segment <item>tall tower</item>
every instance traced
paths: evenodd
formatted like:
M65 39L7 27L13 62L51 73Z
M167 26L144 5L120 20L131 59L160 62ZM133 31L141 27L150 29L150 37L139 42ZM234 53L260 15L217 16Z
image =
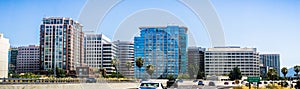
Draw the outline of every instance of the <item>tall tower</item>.
M3 34L1 32L0 34L0 66L1 64L0 71L0 78L7 78L8 76L8 54L10 45L9 43L9 39L4 38Z
M61 68L67 71L74 70L82 64L83 56L83 38L82 25L76 21L72 20L71 18L57 17L51 17L47 18L43 18L42 24L40 26L40 41L41 69L44 70L53 69L56 67Z
M135 60L139 57L141 57L144 61L144 65L141 69L140 71L136 65L135 68L135 77L140 78L145 77L143 76L147 74L145 71L145 67L150 64L154 66L155 69L153 75L152 73L152 78L165 78L169 75L174 75L172 76L177 77L179 73L186 73L187 63L187 29L186 27L172 26L164 26L162 27L140 27L140 36L134 38L134 52Z

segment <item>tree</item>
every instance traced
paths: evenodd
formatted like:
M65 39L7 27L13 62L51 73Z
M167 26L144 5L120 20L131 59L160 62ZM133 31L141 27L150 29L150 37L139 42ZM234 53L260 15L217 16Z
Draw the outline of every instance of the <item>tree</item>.
M155 70L153 65L150 64L146 66L146 70L147 72L150 76L150 78L151 78L154 71Z
M281 70L282 74L284 75L284 79L286 79L286 75L288 72L288 71L287 67L283 67Z
M141 71L141 67L142 67L144 62L141 57L138 57L135 62L137 67L139 68L139 75Z
M179 74L177 78L180 79L189 79L191 77L187 74Z
M276 70L272 68L268 69L267 75L269 79L274 80L278 75Z
M66 73L65 73L64 69L56 67L56 71L57 75L56 77L61 78L66 77Z
M129 72L130 68L134 65L132 62L128 61L126 63L126 68L127 66Z
M66 77L66 73L65 73L64 69L56 67L56 77L61 78ZM49 69L48 72L48 76L53 75L54 75L54 70L53 69Z
M199 66L196 64L191 64L189 65L188 66L188 73L191 78L196 78L195 75L199 75L196 73L199 73Z
M114 57L111 62L115 69L116 69L117 77L118 78L119 78L118 75L119 75L118 72L118 66L120 63L119 59L115 57Z
M230 80L233 80L231 81L235 80L239 80L243 77L242 76L240 69L237 67L233 68L234 69L230 72L229 76Z
M47 75L49 76L54 74L54 73L53 69L48 69L48 71Z
M296 73L297 79L299 77L298 72L299 74L300 68L299 64L298 66L297 64L295 67L294 65L294 70Z

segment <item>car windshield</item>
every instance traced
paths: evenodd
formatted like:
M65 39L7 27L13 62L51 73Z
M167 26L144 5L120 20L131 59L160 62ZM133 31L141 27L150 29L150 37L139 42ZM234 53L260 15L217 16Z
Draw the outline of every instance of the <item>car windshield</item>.
M141 87L156 87L154 88L159 87L159 83L143 83L142 82Z

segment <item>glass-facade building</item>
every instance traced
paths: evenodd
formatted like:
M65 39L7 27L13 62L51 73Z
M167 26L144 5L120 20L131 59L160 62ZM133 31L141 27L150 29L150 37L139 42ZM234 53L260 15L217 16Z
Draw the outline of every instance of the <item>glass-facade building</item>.
M261 70L262 73L267 73L268 69L270 68L274 68L279 76L281 71L280 70L280 54L260 54L260 62L263 66L263 67L267 68L265 70ZM265 75L267 74L262 74Z
M187 35L187 29L186 27L174 26L165 26L163 27L140 27L140 34L139 36L134 38L134 56L135 60L139 57L141 57L144 61L144 65L142 66L140 70L135 64L134 71L136 79L137 78L144 78L145 76L149 76L146 71L145 67L150 64L154 66L155 69L153 75L152 73L152 78L165 78L169 75L173 75L173 76L177 77L179 73L186 73L187 65L187 44L188 40Z
M9 50L9 72L15 72L16 68L17 62L16 63L18 52L18 48L16 47L11 47Z

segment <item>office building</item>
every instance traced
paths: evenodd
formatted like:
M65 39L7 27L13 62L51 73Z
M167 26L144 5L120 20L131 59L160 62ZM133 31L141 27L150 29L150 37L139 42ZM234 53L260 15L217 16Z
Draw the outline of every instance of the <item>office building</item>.
M152 27L140 27L140 35L136 37L134 37L134 54L135 60L140 57L144 60L144 64L141 70L135 65L135 69L134 70L136 79L137 78L144 78L144 75L148 76L144 68L148 65L153 65L155 69L153 75L152 73L152 78L165 78L169 75L174 75L172 76L177 77L179 73L186 73L187 65L187 44L188 40L187 35L187 28L185 27L173 26L163 26L161 27L156 26Z
M18 53L17 57L16 70L18 73L24 73L29 72L33 73L39 70L40 68L40 50L39 46L31 45L27 46L24 46L18 47Z
M281 71L280 66L280 54L260 54L260 64L262 64L262 66L266 69L261 70L264 76L265 74L266 76L266 72L267 74L268 69L273 68L275 69L279 76Z
M9 72L16 72L16 67L17 63L16 60L17 62L18 48L16 47L11 47L9 50L9 66L8 64L9 68Z
M43 70L47 70L51 69L55 70L55 67L61 68L68 72L72 70L72 71L76 71L75 67L79 67L82 63L83 57L83 36L82 27L83 27L79 22L75 21L70 18L58 17L50 17L48 18L43 18L42 23L40 26L40 41L41 69Z
M85 34L84 41L84 49L85 47L84 56L84 63L88 66L93 68L100 69L105 68L108 75L115 71L115 69L111 63L113 58L116 58L116 53L117 49L115 45L111 42L111 40L104 35L102 34Z
M204 73L204 58L205 48L198 47L192 46L194 47L188 47L188 68L187 72L188 71L188 72L190 75L190 77L193 77L194 75L198 75L198 73ZM189 70L190 69L192 68L198 68L198 71L194 72L196 71ZM197 73L195 74L190 74L192 73Z
M8 54L10 46L9 39L5 38L4 37L2 33L0 33L0 66L1 64L0 71L0 78L7 78L8 76Z
M233 69L234 67L238 67L241 70L242 76L258 76L260 75L259 56L258 51L257 53L256 48L242 48L233 46L229 46L227 47L220 47L208 48L206 52L205 53L205 74L209 76L215 75L218 76L228 75Z
M123 76L130 78L134 78L134 65L133 67L134 61L134 43L129 41L118 41L120 40L112 42L117 46L117 58L120 60L119 71Z

